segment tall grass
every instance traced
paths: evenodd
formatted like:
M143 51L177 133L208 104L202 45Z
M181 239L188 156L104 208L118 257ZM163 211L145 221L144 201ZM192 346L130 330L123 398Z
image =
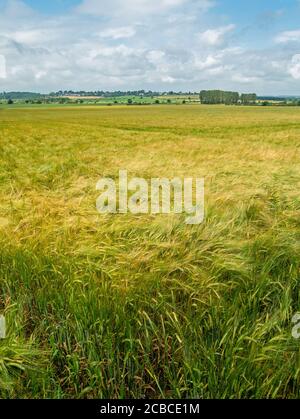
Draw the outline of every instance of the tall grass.
M8 338L0 342L0 397L49 398L262 398L299 398L300 342L292 338L291 317L300 310L299 297L300 251L299 146L300 116L297 109L272 109L209 107L194 108L98 109L88 108L1 111L0 134L0 197L0 284L1 308L5 313L8 325ZM116 177L120 168L142 177L206 176L206 221L200 226L185 226L183 216L99 216L95 208L95 184L102 175Z

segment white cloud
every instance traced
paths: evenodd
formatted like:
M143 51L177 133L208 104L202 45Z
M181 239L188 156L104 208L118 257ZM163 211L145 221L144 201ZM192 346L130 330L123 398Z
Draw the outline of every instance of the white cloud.
M220 61L217 57L212 55L208 55L207 57L201 58L195 57L195 67L200 70L204 70L205 69L210 68L219 64L220 62Z
M223 44L226 35L231 32L235 29L235 24L231 24L229 25L213 29L209 29L203 32L198 34L198 38L201 43L211 46L217 46Z
M300 54L295 54L297 55L294 55L291 61L288 71L291 76L296 80L299 80L300 78Z
M0 79L5 79L7 77L6 66L6 61L5 56L1 55L0 55Z
M147 57L150 63L157 64L162 62L165 56L166 55L164 51L158 50L152 50L147 53Z
M295 42L299 42L300 40L300 30L296 30L292 31L286 31L279 34L275 39L276 42L279 43Z
M102 38L110 38L115 40L129 38L133 37L136 33L136 31L134 27L130 26L123 26L125 27L113 28L109 28L99 32L99 36Z
M36 45L41 44L58 39L60 35L56 30L46 29L31 29L29 30L20 30L9 34L11 39L18 43L21 43L27 45Z
M108 2L105 0L85 0L77 7L77 11L80 13L99 16L122 16L122 18L126 17L141 16L149 14L153 14L155 15L175 9L181 6L187 5L192 3L196 4L198 9L206 10L213 6L214 2L211 0L111 0Z
M173 90L199 90L207 88L220 88L269 94L295 92L300 80L300 56L294 43L279 45L263 50L261 45L247 45L240 35L233 38L235 24L222 24L216 26L211 22L225 22L225 17L217 16L217 9L211 14L205 14L214 3L209 0L83 0L80 7L63 16L52 16L40 15L19 0L0 0L0 66L1 88L5 90L21 90L46 91L63 89L84 90L138 89L168 90L171 84ZM298 38L297 31L279 33L280 42Z
M175 83L176 81L176 79L170 76L162 76L162 82L167 83Z
M35 73L35 78L38 79L38 80L43 78L47 76L48 72L47 74L47 71L39 71Z
M232 80L235 82L242 83L242 84L255 83L259 80L257 77L243 75L238 73L232 76Z
M80 13L93 15L100 16L114 16L118 14L125 15L134 14L132 15L137 15L145 13L158 13L162 10L165 10L171 7L177 6L186 1L184 0L154 0L150 1L146 0L111 0L108 2L104 0L84 0L83 3L78 6L77 11Z
M225 73L232 70L233 68L233 66L229 65L219 65L221 66L214 67L207 70L207 74L211 76L214 76L225 75Z

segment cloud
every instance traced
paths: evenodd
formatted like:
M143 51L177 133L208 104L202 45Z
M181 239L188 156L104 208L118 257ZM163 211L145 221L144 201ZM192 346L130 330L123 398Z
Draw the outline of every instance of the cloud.
M286 43L283 47L276 42L274 32L269 35L269 43L264 49L261 44L245 39L239 23L228 23L228 17L218 15L217 3L207 0L109 0L85 0L68 14L55 16L38 13L19 0L0 0L0 66L1 88L5 90L48 91L64 89L83 90L147 89L156 90L198 90L213 88L222 88L230 90L253 91L265 94L294 93L299 83L300 75L300 56L297 43L287 41L298 38L297 31L288 31L280 33L277 38ZM216 6L212 14L209 8Z
M213 29L209 29L205 31L198 34L198 38L201 43L211 46L217 46L223 44L226 35L231 32L235 29L235 24L231 24L229 25Z
M59 39L60 35L55 29L45 29L39 28L41 29L18 30L9 34L10 38L16 42L26 45L37 45L45 43Z
M134 27L130 26L122 26L124 27L114 28L109 28L99 32L99 37L104 38L110 38L115 40L134 37L133 36L137 33Z
M300 30L296 30L292 31L286 31L279 34L275 39L276 42L279 43L295 42L299 42L300 40Z
M32 8L27 5L27 4L20 0L10 0L6 2L5 1L4 6L2 12L5 17L8 18L22 18L35 16L36 14Z
M296 80L299 80L300 78L300 54L297 54L292 57L291 63L289 66L288 71L291 76Z
M157 15L187 5L196 4L198 9L207 10L213 6L214 2L211 0L141 0L111 0L108 2L105 0L84 0L77 8L77 12L80 13L96 16L115 16L129 17L144 16L148 14Z
M237 73L232 76L232 80L235 82L244 84L255 83L259 80L258 77L255 77L247 76Z
M220 59L216 56L210 55L209 53L209 55L203 58L195 57L195 68L202 70L209 68L211 68L220 64Z
M7 77L6 66L6 60L4 56L2 55L0 55L0 79L5 79Z
M154 0L150 1L146 0L110 0L109 2L102 0L84 0L82 4L77 7L77 11L80 13L99 16L114 16L118 14L125 15L134 15L134 16L143 14L152 13L159 13L164 10L183 4L186 0Z

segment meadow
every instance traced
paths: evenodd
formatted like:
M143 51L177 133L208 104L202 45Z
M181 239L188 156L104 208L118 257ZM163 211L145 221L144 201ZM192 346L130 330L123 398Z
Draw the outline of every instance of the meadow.
M0 113L0 314L6 314L7 338L0 341L0 398L300 398L300 341L292 337L292 316L300 310L300 108L156 105L157 106L73 107L60 106L28 108L1 107ZM130 177L204 177L206 186L206 215L204 224L191 226L184 223L185 215L99 215L96 210L96 184L100 177L118 178L119 169L127 169Z

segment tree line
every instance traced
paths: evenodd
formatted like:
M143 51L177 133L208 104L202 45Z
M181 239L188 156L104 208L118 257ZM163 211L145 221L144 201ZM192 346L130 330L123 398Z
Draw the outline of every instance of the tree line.
M39 94L41 93L25 92L0 92L0 99L12 100L16 100L21 99L21 100L32 99L37 99L42 98L46 95Z
M251 94L241 94L241 95L237 92L217 90L202 90L200 93L200 100L202 104L220 104L233 105L241 103L244 104L255 104L257 100L257 96L255 93Z

